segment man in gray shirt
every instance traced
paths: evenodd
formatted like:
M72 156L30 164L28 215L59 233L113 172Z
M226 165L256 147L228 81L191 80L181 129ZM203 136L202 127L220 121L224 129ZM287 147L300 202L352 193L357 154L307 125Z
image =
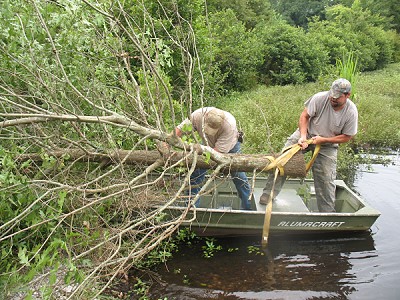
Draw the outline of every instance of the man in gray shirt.
M312 168L313 175L318 208L320 212L335 212L335 194L336 186L334 182L336 178L337 153L338 145L339 144L348 142L357 132L358 122L358 112L356 106L349 98L351 91L351 85L348 80L341 78L334 81L329 91L320 92L314 95L305 102L305 107L299 118L299 127L288 139L285 147L298 143L304 151L314 151L316 145L321 144L321 148ZM270 175L260 198L260 204L267 204L273 184L274 176ZM279 193L286 179L286 176L278 176L275 185L273 196L276 197ZM306 141L312 139L310 146Z

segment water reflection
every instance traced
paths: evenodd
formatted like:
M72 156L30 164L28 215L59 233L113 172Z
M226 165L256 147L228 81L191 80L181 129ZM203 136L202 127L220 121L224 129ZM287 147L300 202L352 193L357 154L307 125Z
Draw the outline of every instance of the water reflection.
M352 286L345 283L355 281L355 274L351 272L352 266L349 260L350 253L358 253L359 257L374 255L374 243L371 235L368 233L345 237L332 236L323 238L297 237L271 237L268 250L261 250L259 238L250 238L218 239L215 243L223 246L222 250L215 254L213 258L204 258L203 251L204 242L200 242L194 246L182 248L177 259L173 259L157 270L164 284L153 286L152 299L166 297L170 299L292 299L327 299L332 297L336 299L344 299L356 289ZM257 247L261 251L254 251Z

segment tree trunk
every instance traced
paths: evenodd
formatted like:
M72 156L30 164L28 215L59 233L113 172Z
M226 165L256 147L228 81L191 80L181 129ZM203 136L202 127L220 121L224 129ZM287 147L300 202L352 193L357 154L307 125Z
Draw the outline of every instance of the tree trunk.
M137 164L148 165L152 164L157 160L162 160L167 164L172 164L177 162L187 156L184 161L186 165L191 165L193 161L193 155L189 155L182 151L172 151L165 155L161 155L160 152L155 150L151 151L137 150L138 151L118 150L109 153L101 152L88 152L78 149L70 149L66 150L48 152L49 155L57 158L68 157L68 160L81 161L89 161L110 164L122 163L133 165ZM277 157L277 155L251 154L245 154L220 154L223 159L229 162L227 166L223 169L224 174L230 171L240 171L251 172L255 170L259 172L271 172L271 169L267 169L272 162L268 157ZM285 175L292 177L305 177L306 173L306 167L303 154L300 151L291 158L283 168ZM212 160L206 161L204 156L199 155L197 162L197 167L207 169L215 169L218 164ZM40 154L25 154L19 156L16 160L21 161L32 160L38 162L42 161Z

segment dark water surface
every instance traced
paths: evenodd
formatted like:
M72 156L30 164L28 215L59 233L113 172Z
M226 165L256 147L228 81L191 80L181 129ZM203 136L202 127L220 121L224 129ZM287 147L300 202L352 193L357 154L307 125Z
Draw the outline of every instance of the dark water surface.
M161 280L152 286L150 299L296 299L389 299L400 299L400 158L395 155L390 166L373 165L373 171L361 171L354 188L366 201L383 213L369 232L349 236L309 237L270 237L267 250L261 250L260 237L247 238L219 239L213 242L216 246L221 245L222 249L209 258L204 258L203 251L204 241L191 247L185 247L175 255L175 257L157 270Z

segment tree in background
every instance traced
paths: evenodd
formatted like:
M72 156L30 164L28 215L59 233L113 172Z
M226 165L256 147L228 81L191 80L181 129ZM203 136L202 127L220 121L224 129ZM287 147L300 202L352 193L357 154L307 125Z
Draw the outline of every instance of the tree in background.
M375 14L385 18L385 22L386 24L385 29L394 29L398 32L400 32L400 7L398 1L394 0L385 0L381 1L367 0L325 0L321 1L309 0L301 0L297 1L285 0L270 0L271 6L275 11L283 16L283 18L289 22L289 24L306 28L308 27L309 20L316 17L320 20L326 20L326 9L339 4L350 8L354 3L359 2L363 9L367 9Z
M201 57L211 56L210 60L202 60L205 65L212 65L219 71L215 74L220 76L221 84L225 89L221 93L226 93L233 90L245 90L255 86L258 82L257 66L261 63L263 47L252 31L247 30L243 22L237 19L233 11L229 9L219 12L210 12L208 16L209 28L209 34L199 34L199 38L202 39L202 43L209 45L210 52L206 53L202 52Z
M197 22L195 28L197 39L197 43L203 68L203 75L208 84L205 85L205 92L206 97L211 98L229 93L232 91L239 91L251 89L259 82L258 66L262 63L263 47L255 35L254 28L257 24L270 21L273 15L268 1L259 0L245 1L213 1L207 1L206 9L207 13L201 22Z
M310 36L301 28L291 26L284 21L278 21L273 24L262 24L257 28L256 32L258 40L262 42L264 58L262 66L259 68L260 76L265 83L269 83L281 85L293 83L303 83L316 80L321 74L325 73L328 66L327 53L321 46L317 40Z
M233 90L244 90L253 87L255 78L262 84L283 84L298 83L314 81L322 74L334 72L336 61L342 57L344 53L352 51L357 59L361 70L373 70L381 68L394 61L398 61L399 53L399 36L388 29L387 18L374 14L368 9L363 8L358 1L330 1L314 3L310 1L302 1L294 3L290 1L275 1L272 6L288 7L288 12L292 9L297 13L309 13L312 18L307 20L307 24L302 25L307 29L301 30L283 22L279 16L273 13L266 19L258 17L259 21L253 29L245 31L242 26L241 33L237 31L241 26L239 22L234 26L233 19L236 23L245 18L236 9L232 9L229 15L229 22L227 13L218 12L219 17L215 19L209 18L209 26L218 30L209 29L210 35L202 33L198 36L208 39L207 56L210 60L204 61L206 66L212 66L213 70L210 77L223 94ZM230 7L235 6L233 2L219 2L209 4L210 15L215 14L213 10L223 10L228 11ZM235 35L239 36L245 47L253 47L247 50L235 42ZM256 14L248 6L244 6L243 10L248 12L249 17ZM255 63L258 73L252 73ZM261 60L257 58L260 52L263 56ZM225 21L221 28L217 25ZM256 40L252 39L251 35L257 36ZM340 2L346 5L333 5Z
M207 2L207 8L209 12L220 12L229 9L233 11L237 18L239 20L244 23L247 29L253 29L256 25L260 23L264 23L272 19L275 13L272 9L269 1L261 0L251 0L247 1L237 0L211 0Z
M398 0L384 0L380 1L366 0L360 0L360 3L363 8L369 10L375 14L386 18L386 24L385 29L393 29L400 33L400 6Z
M332 64L346 52L352 51L357 60L361 71L378 69L383 67L389 63L393 62L396 42L392 33L384 30L382 26L383 18L373 14L368 10L364 10L356 0L352 7L347 7L340 5L334 6L327 9L326 14L327 19L323 21L316 19L312 20L309 24L309 34L315 38L329 53L330 64Z
M283 17L290 25L299 26L303 28L307 28L308 26L309 19L313 17L317 17L321 20L326 20L325 10L329 7L341 3L350 1L330 0L324 0L320 1L312 0L301 0L297 1L285 0L270 0L271 5L273 9Z

